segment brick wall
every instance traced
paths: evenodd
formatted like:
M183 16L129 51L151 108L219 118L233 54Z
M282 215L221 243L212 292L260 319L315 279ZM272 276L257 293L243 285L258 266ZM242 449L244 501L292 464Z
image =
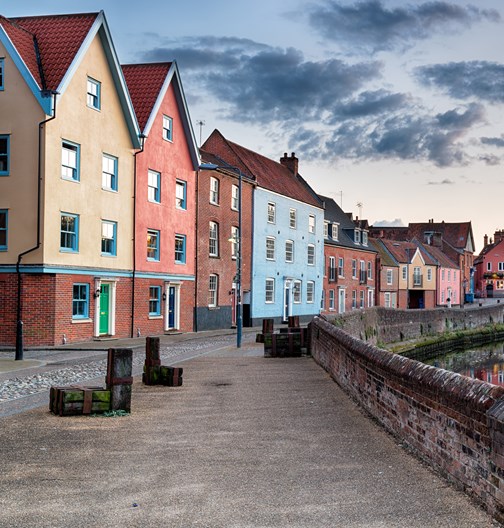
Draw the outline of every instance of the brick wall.
M504 520L504 388L435 368L380 349L355 338L319 317L311 323L311 353L316 362L329 372L339 385L390 432L399 438L458 487L473 495L496 519Z
M490 324L504 322L504 304L496 304L475 309L464 309L404 310L379 307L366 310L355 310L336 316L332 319L339 328L357 338L373 344L397 342L416 338L427 335L433 335L453 330L462 330L475 328Z

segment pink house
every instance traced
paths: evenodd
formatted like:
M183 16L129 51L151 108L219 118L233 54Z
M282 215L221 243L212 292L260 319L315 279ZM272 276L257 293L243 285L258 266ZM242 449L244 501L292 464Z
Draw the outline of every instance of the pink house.
M479 256L475 259L476 293L483 297L504 297L504 231L499 230L495 232L493 241L485 235L484 240L484 246Z
M460 277L461 272L456 263L447 257L440 248L433 246L428 246L424 245L424 249L432 256L437 264L437 275L436 304L439 306L446 306L448 307L461 305Z
M161 333L174 330L192 331L195 300L195 234L196 212L196 171L199 166L199 157L177 65L173 62L127 65L122 68L143 138L143 149L136 154L135 177L136 210L134 214L135 236L133 321L137 336L149 333Z

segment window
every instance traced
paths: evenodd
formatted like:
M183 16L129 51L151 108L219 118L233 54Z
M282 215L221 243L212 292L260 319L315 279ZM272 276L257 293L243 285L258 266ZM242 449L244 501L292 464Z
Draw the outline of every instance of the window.
M238 227L232 225L231 230L231 254L233 259L236 259L238 254L239 235L239 231Z
M216 307L217 305L218 293L218 276L212 273L209 277L209 298L208 303L209 307Z
M218 223L210 221L209 224L209 255L213 257L219 257L219 246L218 242L219 232L219 228Z
M352 278L357 278L357 261L356 259L352 259Z
M186 264L186 235L176 234L175 237L175 262L179 264Z
M308 244L307 249L307 264L310 265L314 265L315 263L315 246L312 244Z
M295 208L290 208L289 215L289 224L290 228L294 229L296 228L297 220L297 212Z
M352 309L356 309L357 307L357 292L356 290L352 290Z
M290 240L287 240L285 244L285 261L291 263L294 261L294 254L293 256L294 250L294 242Z
M10 156L9 151L10 145L9 147L10 140L9 135L0 135L0 176L9 175L9 158Z
M332 224L332 238L337 241L339 236L339 228L338 224Z
M182 180L176 180L176 190L175 194L176 200L176 208L179 209L183 209L183 210L187 209L187 183Z
M315 283L312 281L308 281L307 284L307 293L306 291L307 297L306 296L307 303L314 303L314 295Z
M94 109L100 110L101 106L101 83L89 77L87 79L87 106Z
M442 269L441 272L441 278L443 282L445 279L445 269Z
M361 260L360 261L359 280L361 284L366 284L367 282L367 278L366 265L365 261Z
M365 306L365 294L364 290L361 290L360 293L360 302L359 304L360 308L364 308Z
M344 277L344 259L343 257L339 257L338 260L338 276L340 277Z
M361 233L359 229L355 229L354 232L354 240L355 244L360 244L361 238Z
M78 252L78 238L79 220L79 216L77 215L66 213L61 213L60 242L60 250L68 252Z
M335 281L336 279L336 274L335 257L331 256L329 258L329 264L328 277L329 281Z
M6 251L8 248L8 210L4 209L0 209L0 251Z
M115 157L104 154L102 158L102 188L106 190L117 191L118 187L118 161Z
M239 209L239 187L235 185L232 185L231 190L231 208L234 210L238 211Z
M76 144L66 141L62 141L62 178L67 180L76 181L80 181L79 166L80 150L80 146Z
M160 236L160 232L156 230L147 230L147 260L154 261L159 261Z
M403 280L407 280L407 266L403 266L402 269L402 278Z
M4 90L4 59L2 58L0 58L0 91L3 90Z
M72 319L87 319L89 316L89 284L85 284L75 283L73 286L72 311Z
M267 222L269 223L273 223L273 225L276 221L276 207L275 203L269 202L267 208Z
M160 184L161 174L158 172L152 170L148 170L148 201L155 203L160 203Z
M384 297L384 306L388 308L392 307L391 306L391 293L389 292L385 292Z
M117 226L116 222L106 221L102 221L101 236L101 254L107 256L116 256L117 248L116 240L117 234Z
M368 244L368 233L364 231L362 233L362 244L365 246L369 245Z
M368 279L372 280L372 262L370 261L368 261L367 266L367 273Z
M487 262L487 271L491 271L492 269L492 264L489 260L489 262Z
M219 181L218 179L214 177L210 177L210 188L209 199L210 203L217 205L219 204Z
M324 238L328 238L329 236L329 222L325 221L324 221Z
M168 141L173 141L173 119L170 117L163 115L163 139L167 140Z
M333 290L329 290L329 310L334 310L335 308L335 291Z
M275 238L271 237L267 237L266 240L266 259L269 260L274 260L275 258Z
M324 311L325 309L325 290L322 290L321 295L321 303L320 307L321 311Z
M161 286L149 286L149 316L159 316L161 313Z
M414 286L421 286L422 284L421 270L420 267L414 267L413 278L413 282Z
M429 268L427 270L427 280L430 281L432 280L432 270L433 269ZM448 282L450 282L450 278L451 274L450 270L448 270Z
M296 303L301 303L301 281L297 280L296 280L294 281L293 282L293 302Z
M274 303L275 287L275 279L273 278L266 278L265 285L265 302L268 303Z
M308 229L309 233L315 233L315 216L313 215L309 215Z
M393 283L393 270L391 269L387 269L386 272L386 281L387 285L392 285Z

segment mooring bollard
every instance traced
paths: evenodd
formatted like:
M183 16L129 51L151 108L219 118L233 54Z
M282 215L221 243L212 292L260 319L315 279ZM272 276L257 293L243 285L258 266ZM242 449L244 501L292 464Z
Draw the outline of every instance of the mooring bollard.
M127 348L121 349L116 349L112 348L108 350L108 359L106 381L107 389L111 390L111 411L122 410L130 413L131 405L131 398L133 378L132 377L132 350Z

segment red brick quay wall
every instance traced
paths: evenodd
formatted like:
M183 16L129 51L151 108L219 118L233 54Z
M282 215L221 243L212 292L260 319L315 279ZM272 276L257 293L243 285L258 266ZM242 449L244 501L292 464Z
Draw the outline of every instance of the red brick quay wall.
M504 521L504 388L442 370L384 350L356 338L321 318L315 318L311 324L311 352L315 361L331 374L334 380L374 418L450 481L474 497L499 521Z

